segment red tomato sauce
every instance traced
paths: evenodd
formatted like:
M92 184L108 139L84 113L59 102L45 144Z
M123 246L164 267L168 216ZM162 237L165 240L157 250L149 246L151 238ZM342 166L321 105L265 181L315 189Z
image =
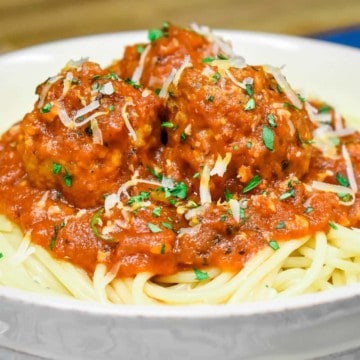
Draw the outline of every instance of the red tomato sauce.
M274 76L263 67L234 64L218 43L189 29L182 29L170 25L162 28L160 35L147 44L132 45L126 48L123 58L105 69L90 61L67 64L56 77L50 78L38 87L39 98L30 112L0 138L0 211L31 235L32 242L43 246L56 258L71 262L92 274L98 263L104 263L110 268L117 265L119 277L132 276L145 270L157 274L171 274L180 270L211 266L230 271L239 271L249 258L263 248L272 244L328 230L332 222L348 226L358 226L360 217L358 194L321 191L311 188L312 180L350 188L348 167L342 151L345 146L349 154L356 183L359 183L360 135L355 133L326 140L327 150L317 144L313 132L322 125L311 120L303 98L300 107L293 104ZM329 130L335 130L336 117L333 109L320 103L311 103L312 109L329 114ZM188 64L172 79L161 97L161 89L173 70L181 68L187 56ZM130 80L142 61L142 70L138 81ZM141 57L146 48L146 58Z

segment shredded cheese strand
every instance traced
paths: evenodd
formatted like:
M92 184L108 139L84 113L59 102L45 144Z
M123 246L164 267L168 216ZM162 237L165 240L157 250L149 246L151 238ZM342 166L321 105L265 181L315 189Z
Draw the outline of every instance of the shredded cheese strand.
M140 58L138 66L137 66L132 75L131 80L136 83L140 83L140 81L143 71L145 63L145 61L150 49L151 49L151 45L150 44L146 46L146 47L142 53Z
M264 70L268 73L272 74L277 82L281 87L293 105L299 109L303 109L303 105L302 103L297 95L290 86L284 75L281 73L280 69L270 65L264 65Z
M346 145L342 145L341 151L342 149L342 155L345 161L346 169L347 176L350 184L350 186L354 193L358 192L358 188L356 180L354 171L349 153L346 147Z
M210 170L207 164L203 168L201 175L200 182L200 186L199 190L200 196L200 201L202 205L209 203L212 201L211 196L209 184L210 180Z

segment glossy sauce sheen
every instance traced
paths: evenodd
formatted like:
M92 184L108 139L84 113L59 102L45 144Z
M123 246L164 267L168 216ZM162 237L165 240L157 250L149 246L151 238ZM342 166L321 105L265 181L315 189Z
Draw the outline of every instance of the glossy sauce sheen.
M339 177L346 178L346 165L341 153L341 146L345 145L350 155L357 182L359 177L359 133L340 137L330 157L313 145L313 132L316 126L304 108L294 107L273 76L259 66L230 66L220 45L193 31L169 25L162 29L162 35L150 43L130 46L125 49L124 57L106 69L88 61L81 64L68 64L58 76L38 86L39 99L31 112L2 136L0 144L0 211L31 234L32 241L43 246L56 258L64 259L81 267L92 275L97 263L119 266L118 277L132 276L145 270L157 274L171 274L183 269L214 266L224 270L239 271L250 257L269 244L313 234L318 230L327 231L332 221L347 226L359 226L359 201L357 195L353 205L347 206L340 202L338 194L308 189L308 185L314 180L338 185ZM179 69L187 55L190 61L177 80L171 81L164 98L157 95L173 68ZM145 48L147 52L139 82L130 81ZM206 171L211 172L219 158L228 160L223 173L214 171L206 182ZM200 195L201 182L205 183L212 202L204 201L204 195ZM105 210L105 199L118 196L119 202ZM239 86L230 77L240 82L251 78L250 87ZM95 107L81 116L75 116L91 103ZM334 128L334 112L330 107L331 121ZM241 207L230 207L234 199ZM64 124L65 119L71 119L72 125ZM320 109L322 104L312 104ZM91 120L80 124L90 116Z

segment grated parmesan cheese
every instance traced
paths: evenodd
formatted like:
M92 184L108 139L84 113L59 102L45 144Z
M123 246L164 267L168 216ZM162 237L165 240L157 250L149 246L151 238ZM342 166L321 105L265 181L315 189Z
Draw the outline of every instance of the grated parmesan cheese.
M150 49L151 49L151 45L150 44L146 46L146 47L142 53L140 58L139 63L134 72L131 78L132 81L136 83L140 83L140 81L143 71L146 58Z
M206 164L203 168L201 175L200 182L200 186L199 190L200 196L200 201L202 205L209 203L212 201L211 196L209 184L210 180L210 170L209 168Z
M292 103L296 108L301 109L303 108L303 105L297 94L293 91L286 79L284 75L281 72L279 68L269 65L264 65L264 70L268 73L272 74L275 79L281 88L282 88L286 95Z
M217 159L213 168L210 172L210 176L217 175L218 175L221 177L223 176L227 169L227 167L231 160L231 156L232 156L230 152L227 152L224 158L222 158L220 154L218 155Z

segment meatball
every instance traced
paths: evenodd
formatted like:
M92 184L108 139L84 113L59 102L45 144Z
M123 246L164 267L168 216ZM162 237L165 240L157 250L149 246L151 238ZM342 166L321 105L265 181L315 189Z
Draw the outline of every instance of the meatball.
M149 31L150 44L139 44L126 47L123 58L119 61L115 62L109 67L110 71L116 72L120 77L138 82L145 87L155 90L161 88L165 80L170 74L173 68L178 69L184 61L185 57L190 56L191 63L200 63L205 57L213 56L228 51L230 47L219 39L215 42L200 34L190 29L177 27L173 25L165 24L161 29Z
M97 64L86 61L77 64L73 62L67 65L58 76L51 78L38 87L39 99L30 113L26 114L21 123L21 134L18 148L30 182L40 189L58 189L68 202L77 207L95 207L103 203L105 194L116 191L119 184L130 178L134 170L143 164L158 145L160 135L158 114L162 106L158 96L149 90L142 90L123 81L115 74L102 69Z
M286 179L290 174L300 178L308 172L311 153L311 143L313 126L299 96L289 88L285 78L282 85L273 77L281 73L259 66L247 66L233 60L217 59L205 64L199 64L184 69L177 83L173 83L168 87L167 108L167 146L164 152L165 165L169 176L177 177L185 174L189 178L202 171L205 166L212 171L212 175L220 175L219 188L223 191L226 181L236 182L244 185L256 175L267 181ZM292 101L288 98L290 91L293 96Z

